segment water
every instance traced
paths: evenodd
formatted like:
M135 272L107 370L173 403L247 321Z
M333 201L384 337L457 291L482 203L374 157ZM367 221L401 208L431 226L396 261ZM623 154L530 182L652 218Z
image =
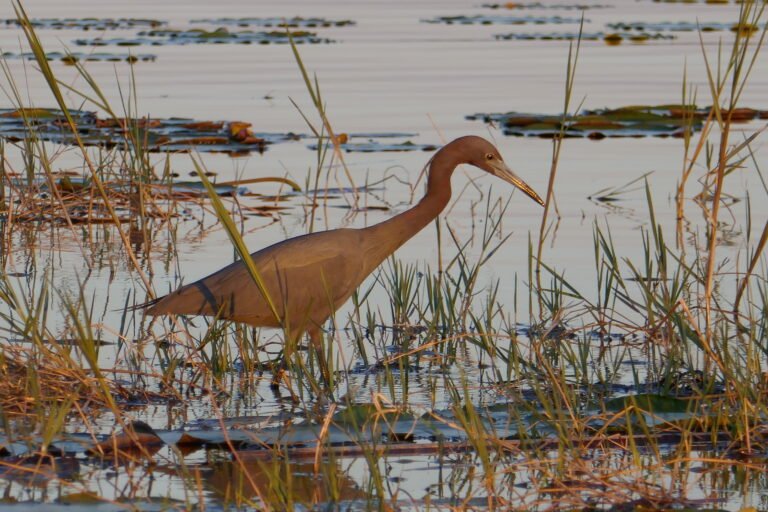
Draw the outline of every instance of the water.
M576 32L579 25L447 25L422 22L440 16L580 16L580 11L542 8L516 10L488 9L470 1L316 2L114 2L34 0L24 4L30 17L149 17L168 21L168 28L195 28L190 20L202 18L320 16L332 20L352 19L356 25L316 29L320 36L336 43L299 46L304 64L317 78L332 126L337 133L409 132L412 143L438 145L469 133L493 139L507 162L541 195L546 191L553 144L548 139L504 137L498 129L464 118L475 113L516 111L556 115L562 111L569 45L568 41L504 41L493 36L507 33ZM156 54L155 62L86 64L112 106L125 105L134 79L137 103L129 105L132 115L247 121L256 132L311 133L293 102L316 126L320 126L289 45L202 45L138 47L135 52ZM46 322L56 337L71 337L71 324L56 309L81 293L94 311L92 324L99 337L116 344L100 348L100 366L149 372L148 389L156 391L168 361L151 339L172 341L171 356L194 362L196 339L178 334L160 320L151 325L139 314L123 318L123 305L146 300L144 289L111 226L17 225L3 232L8 273L22 275L15 286L30 293L50 281L54 306ZM638 186L611 206L587 199L602 189L621 186L647 173L657 217L669 242L675 239L674 191L683 167L683 143L674 137L592 141L576 139L564 143L554 190L560 218L544 249L545 261L577 289L595 296L593 226L608 226L620 256L633 257L642 251L641 227L649 226L645 190ZM572 104L593 108L680 103L683 75L696 90L700 107L711 102L698 34L681 31L674 40L610 46L599 40L582 43ZM78 456L79 478L47 480L31 488L10 477L0 483L7 497L49 503L84 489L108 499L162 497L221 508L225 485L245 476L226 452L200 450L185 455L165 446L155 457L159 464L136 463L115 469ZM233 252L214 215L194 203L179 221L155 224L147 242L137 235L134 250L158 295L206 275L232 260ZM471 402L488 406L509 399L490 369L478 370L479 349L472 347L446 369L439 360L383 379L380 372L362 372L345 377L339 391L365 403L381 396L421 412L452 407L448 384L469 377ZM352 194L335 191L315 216L316 229L369 226L407 208L422 191L419 175L431 152L344 153L356 186L388 180L360 197L367 210L354 214ZM480 473L483 464L469 455L439 457L422 455L389 458L378 463L394 501L404 508L459 506L463 498L480 508L490 506ZM466 246L468 259L479 258L486 207L509 197L510 187L470 168L461 168L453 178L454 198L443 218L440 251L435 228L427 227L396 254L400 260L425 272L457 254L447 228ZM125 416L161 428L182 428L216 417L290 415L300 410L269 389L268 377L227 371L218 383L205 376L202 388L226 388L231 396L217 402L198 388L185 400L127 408ZM276 503L264 486L276 474L296 474L294 491L296 508L336 500L363 508L371 469L361 457L335 460L318 477L312 460L246 466L255 485L242 487L245 498ZM508 325L528 321L528 237L538 238L541 207L516 192L502 222L502 233L511 237L480 272L480 285L500 280L498 295ZM693 460L688 474L665 468L653 485L694 501L718 493L718 502L693 504L734 509L763 504L761 462L756 462L730 481L717 464ZM303 186L317 166L311 139L272 144L264 153L235 158L220 153L199 157L220 181L286 175ZM615 0L605 6L584 11L585 32L609 31L606 23L683 21L720 22L737 20L738 5L678 4ZM749 193L752 219L768 216L760 179L749 161L744 169L729 176L729 192L739 199L722 218L731 245L721 248L727 271L745 258L748 233L743 225ZM285 212L246 218L244 239L253 250L308 231L309 198L291 195ZM558 500L541 492L544 479L529 466L547 465L520 455L512 471L496 465L499 494L522 507L543 499L543 508L556 506ZM27 106L56 107L48 87L29 62L8 59L7 66ZM79 50L71 41L83 37L128 37L140 29L120 29L109 32L38 29L46 51ZM743 106L768 109L768 73L761 55L739 103ZM629 385L653 372L658 356L650 355L641 347L611 357L647 362L638 370L631 364L621 366L614 380ZM698 206L688 200L687 251L705 244L705 224ZM582 463L620 472L632 466L625 451L598 453ZM387 271L374 275L361 289L375 286L367 304L388 319L391 299L375 281L388 275ZM79 151L52 146L55 170L84 171ZM372 361L388 357L391 333L374 333L366 346ZM352 186L338 164L329 173L323 168L320 187L341 190ZM349 331L334 334L343 361L352 368L358 358ZM18 28L0 29L0 51L25 52ZM87 86L73 68L54 61L52 68L61 82L86 91ZM708 58L715 63L717 42L729 45L734 36L728 31L703 34ZM170 169L184 179L195 169L188 153L170 156ZM99 435L111 432L115 421L111 413L92 411L91 426ZM594 498L622 488L628 502L640 496L612 481L586 493ZM251 191L267 194L286 193L285 186L249 185ZM273 354L281 336L265 331L259 339ZM762 124L736 125L732 140L739 141ZM7 146L10 170L22 170L18 150ZM242 206L264 206L265 200L249 196L238 198ZM207 324L198 318L189 331L202 338ZM336 315L344 328L353 308L348 304ZM70 106L82 107L79 96L66 93ZM151 155L160 173L167 157ZM192 367L183 375L191 381L201 376ZM73 419L67 429L82 430L82 420ZM691 459L707 458L704 450L690 453ZM126 384L135 384L136 377L122 375ZM701 189L691 181L689 197ZM2 17L14 16L9 5ZM0 107L13 106L5 97Z

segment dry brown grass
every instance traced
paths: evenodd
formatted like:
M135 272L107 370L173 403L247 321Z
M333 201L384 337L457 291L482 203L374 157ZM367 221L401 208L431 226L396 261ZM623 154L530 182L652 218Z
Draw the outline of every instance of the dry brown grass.
M22 347L14 344L4 345L0 354L0 406L7 418L31 416L43 413L52 406L69 404L73 407L95 411L109 409L110 401L104 394L104 389L108 389L113 400L118 403L130 401L134 402L176 398L175 393L170 389L166 395L133 387L129 388L118 382L116 378L101 377L101 381L89 370L72 360L70 356L70 349L55 342L49 345Z

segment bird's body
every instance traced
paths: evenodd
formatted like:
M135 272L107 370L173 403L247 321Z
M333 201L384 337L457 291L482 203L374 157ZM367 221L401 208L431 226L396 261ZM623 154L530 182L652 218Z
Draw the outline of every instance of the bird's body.
M282 327L288 336L297 337L307 331L317 347L321 338L321 327L336 310L347 301L363 280L397 249L427 225L444 209L451 197L450 178L455 168L462 163L472 164L515 185L539 203L544 204L538 195L508 169L493 145L481 138L471 136L458 139L443 147L431 160L426 195L414 207L386 221L362 229L339 229L305 235L283 241L250 254L277 313L277 318L243 262L236 262L196 282L186 285L149 305L147 312L152 315L173 314L208 315L262 327Z
M295 237L275 244L255 253L251 257L278 314L277 319L243 262L236 262L201 280L181 288L152 305L148 312L155 315L160 314L218 315L223 318L256 326L270 327L295 326L291 331L320 325L340 306L348 299L357 287L386 257L365 229L339 229ZM349 256L350 249L354 250L354 257Z

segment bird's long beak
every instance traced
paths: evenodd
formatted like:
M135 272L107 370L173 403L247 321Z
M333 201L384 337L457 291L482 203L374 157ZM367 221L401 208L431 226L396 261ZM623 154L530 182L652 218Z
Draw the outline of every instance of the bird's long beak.
M536 192L526 183L513 172L509 168L503 161L498 160L491 165L494 175L513 185L522 191L536 202L543 206L544 202Z

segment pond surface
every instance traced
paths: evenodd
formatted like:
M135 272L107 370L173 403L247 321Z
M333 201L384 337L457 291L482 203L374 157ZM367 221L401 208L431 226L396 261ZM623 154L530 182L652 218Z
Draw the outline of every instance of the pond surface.
M695 90L698 108L712 104L699 33L675 29L696 22L715 28L700 35L710 63L715 63L718 42L730 49L740 5L618 0L577 8L560 0L495 8L467 0L373 2L252 1L29 1L23 4L31 19L124 19L90 27L41 24L36 30L46 52L75 51L118 116L250 123L254 135L277 141L248 152L149 153L147 158L157 177L198 182L193 156L220 183L235 184L227 201L251 250L314 230L372 225L408 208L423 192L421 172L436 147L468 133L486 137L497 145L506 162L543 197L547 189L554 145L550 138L506 135L502 126L467 117L479 113L523 112L542 116L562 114L570 41L584 12L583 33L596 35L581 43L570 111L678 104ZM30 482L11 473L0 475L0 486L6 499L64 506L66 496L89 492L114 503L77 502L82 508L105 510L123 500L139 509L185 508L190 503L216 508L288 503L300 510L337 502L339 509L502 507L557 509L559 496L586 474L611 475L559 504L572 509L640 500L660 506L667 495L692 508L736 510L766 505L764 463L758 460L731 467L713 462L706 445L680 456L673 444L659 453L599 450L576 460L569 476L557 469L557 450L519 451L485 460L473 453L391 455L372 462L361 456L316 460L235 461L227 450L184 451L168 444L152 457L117 466L75 454L76 470ZM393 324L419 322L415 310L429 310L425 297L406 314L398 310L390 285L410 269L421 287L439 268L456 277L458 246L470 265L504 242L480 268L471 302L481 312L489 290L497 282L493 320L500 346L518 342L528 356L530 327L540 313L529 297L529 239L538 242L541 206L468 165L453 176L453 198L437 230L430 225L397 252L398 266L389 261L360 288L371 291L363 308L348 304L337 313L335 329L328 328L340 383L334 396L360 403L382 401L422 413L451 409L460 400L484 407L539 399L527 387L515 387L513 364L492 358L478 345L421 351L418 357L399 355L428 341L434 331L405 334ZM225 327L225 370L210 375L193 364L214 364L215 353L200 361L195 349L209 328L202 317L175 324L124 310L149 298L112 225L82 224L72 229L58 222L14 222L3 220L3 268L17 290L32 298L50 292L45 323L54 337L69 339L75 331L64 304L83 296L95 335L106 343L98 350L98 364L124 385L160 393L171 359L195 361L179 371L178 398L124 404L125 421L142 420L156 429L196 429L219 418L240 418L253 431L311 417L306 408L329 409L306 385L296 406L286 391L272 391L269 373L251 372L259 364L236 357L241 337L263 346L261 362L278 352L282 333ZM684 164L684 143L679 137L570 137L563 142L554 190L559 221L551 227L543 251L543 261L588 298L597 298L594 228L608 229L619 258L633 258L643 252L643 228L650 226L644 175L658 222L669 244L678 238L675 193ZM130 231L137 262L159 296L211 273L235 258L228 236L196 188L189 204L171 206L175 197L158 199L157 206L177 209L178 217L154 220L146 230ZM302 116L321 126L290 45L212 41L208 43L119 45L160 22L158 30L252 32L281 30L239 18L277 19L297 17L329 20L292 29L317 33L318 42L297 45L304 64L319 85L328 118L336 134L349 134L343 166L329 155L318 173L317 141ZM653 391L665 356L625 329L596 334L576 309L564 319L589 358L584 395L591 395L597 383L611 388L604 396ZM726 273L748 257L768 213L763 184L755 168L764 152L759 138L741 169L729 176L730 204L722 218L721 270ZM22 31L10 23L0 28L0 53L9 53L5 64L25 107L58 108L47 84L30 60ZM682 250L694 251L706 245L706 217L693 199L701 185L690 185ZM761 53L738 105L768 111L768 67ZM47 142L53 171L87 176L80 150ZM67 421L66 431L106 436L115 428L115 414L95 410L88 426L77 416ZM50 64L59 81L77 90L90 90L82 76L56 54ZM4 144L7 169L25 181L23 142ZM0 337L7 346L28 347L17 326L0 320ZM732 126L732 142L739 143L767 122L759 118ZM370 504L374 465L389 499ZM259 177L286 177L306 192L296 193L282 182L237 185ZM70 107L107 115L72 92L65 92ZM607 41L605 34L644 31L665 36ZM0 109L16 109L6 76ZM677 461L649 474L647 461L657 457ZM76 39L113 41L99 47L76 46ZM268 482L293 474L293 482L277 489ZM129 65L127 54L152 56ZM88 62L89 49L100 55L117 55ZM96 162L106 149L88 148ZM85 366L87 357L73 349L73 357ZM493 230L491 220L503 212L503 219ZM227 391L211 400L210 389ZM1 17L14 17L10 3ZM293 502L278 493L293 491ZM614 192L612 200L593 199Z

